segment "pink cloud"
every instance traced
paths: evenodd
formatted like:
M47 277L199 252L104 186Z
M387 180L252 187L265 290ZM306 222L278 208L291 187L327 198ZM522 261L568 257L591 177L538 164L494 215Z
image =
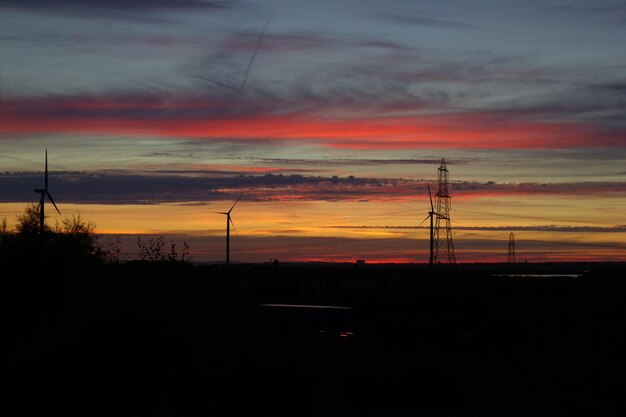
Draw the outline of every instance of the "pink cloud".
M606 146L619 147L626 145L626 132L603 130L587 124L558 122L536 122L513 117L507 120L487 112L469 112L460 114L417 115L412 117L382 116L370 111L358 117L341 116L341 107L333 115L328 108L323 114L317 110L289 110L273 107L281 104L269 102L266 106L251 106L237 110L237 103L228 100L188 98L169 100L147 96L130 98L110 97L90 97L27 99L6 99L1 102L0 133L6 134L67 133L99 133L129 135L149 135L206 139L253 140L277 139L286 142L315 142L322 146L357 149L460 148L546 149Z

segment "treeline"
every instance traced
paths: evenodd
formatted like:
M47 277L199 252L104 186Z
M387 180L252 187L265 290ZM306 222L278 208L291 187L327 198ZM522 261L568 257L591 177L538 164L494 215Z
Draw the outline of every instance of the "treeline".
M110 237L105 240L96 234L96 226L94 222L84 220L80 214L64 218L52 227L44 222L43 230L40 230L40 206L29 203L22 214L16 216L16 224L11 227L5 217L0 222L0 261L4 265L31 265L36 266L41 263L71 266L102 263L120 264L128 261L128 256L122 252L120 237ZM146 262L190 262L190 246L184 241L181 248L172 240L167 248L164 238L159 236L145 240L137 239L139 259Z

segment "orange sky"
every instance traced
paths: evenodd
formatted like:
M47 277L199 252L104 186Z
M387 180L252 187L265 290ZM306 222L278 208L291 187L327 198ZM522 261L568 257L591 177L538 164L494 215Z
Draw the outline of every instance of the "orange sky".
M236 229L232 236L233 259L260 261L270 257L279 257L285 260L332 260L351 261L355 258L365 258L371 261L398 261L423 262L427 260L428 230L392 227L418 226L427 213L427 201L421 198L407 201L353 202L293 201L287 204L279 202L254 202L243 199L232 212ZM530 200L523 196L501 197L474 199L455 199L453 228L458 227L454 234L458 262L471 262L478 259L500 261L506 253L509 231L504 225L527 227L545 224L554 226L557 230L515 230L519 257L530 261L604 259L623 260L626 247L626 230L601 232L601 228L616 225L622 217L621 209L626 203L626 197L614 199L610 205L604 207L604 216L600 219L592 213L596 208L596 199L560 198L560 210L546 211L544 206L557 202L551 196L541 196ZM192 248L197 260L220 260L224 245L225 217L211 212L228 210L232 201L217 201L210 204L195 205L183 204L133 205L65 204L61 206L65 216L77 214L94 222L100 234L147 234L175 236L179 244L184 235L191 236ZM2 203L0 207L0 216L10 217L24 207L24 203ZM266 244L277 238L288 246L282 249ZM572 226L572 218L580 231L559 231L558 227ZM49 223L53 224L61 217L50 211ZM327 246L332 239L338 239L337 247ZM481 227L503 228L496 230L480 230ZM134 249L131 244L127 249L131 256ZM486 210L492 220L485 220ZM299 245L307 248L292 251ZM323 239L323 244L316 243L316 239ZM466 230L474 226L479 230ZM378 246L381 240L385 242L383 246Z

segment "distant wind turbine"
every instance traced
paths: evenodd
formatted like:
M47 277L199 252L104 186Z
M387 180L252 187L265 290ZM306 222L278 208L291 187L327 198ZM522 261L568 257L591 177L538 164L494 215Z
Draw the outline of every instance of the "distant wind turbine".
M58 213L61 214L52 197L48 189L48 165L47 150L46 148L45 157L45 184L43 189L34 189L35 192L40 194L39 210L40 218L40 235L43 236L44 234L45 208L45 201L46 195Z
M426 217L420 224L418 227L425 221L430 218L430 251L429 264L432 269L434 260L434 217L435 215L441 218L444 218L440 214L435 212L432 197L431 191L429 183L427 183L429 195L431 209Z
M230 261L230 229L231 223L234 230L234 224L231 217L231 213L234 208L237 204L241 198L243 194L241 194L237 199L231 208L226 212L213 212L217 214L222 214L227 216L226 223L226 264L228 265Z

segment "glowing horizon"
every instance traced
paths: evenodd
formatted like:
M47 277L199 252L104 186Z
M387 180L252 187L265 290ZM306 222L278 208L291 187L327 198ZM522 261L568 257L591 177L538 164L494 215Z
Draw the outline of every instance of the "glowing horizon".
M233 213L236 228L231 237L232 257L238 261L263 262L272 257L287 261L303 261L352 262L356 259L364 259L369 262L428 262L428 227L423 224L420 228L416 214L427 214L426 200L406 202L386 203L395 205L393 225L388 218L389 208L361 202L300 202L297 207L273 202L254 202L242 200ZM574 227L563 221L559 222L557 215L539 221L516 218L515 212L502 207L496 212L508 219L516 219L515 223L504 223L495 215L490 222L473 222L470 217L461 216L453 225L454 239L458 262L490 261L503 261L506 253L509 231L514 230L520 259L536 262L551 260L622 260L626 244L626 225L614 224L610 226L599 225L591 219ZM225 226L222 217L211 212L223 209L233 202L229 200L206 205L161 204L147 205L63 204L61 217L56 213L49 213L48 224L53 225L62 218L79 215L86 221L95 222L97 234L123 237L125 253L131 259L137 256L134 242L137 236L152 237L163 236L180 244L183 240L190 242L194 262L219 261L224 246ZM24 208L26 203L0 203L0 218ZM617 210L612 217L615 221L621 219ZM330 220L326 213L335 213ZM336 247L328 244L334 240ZM8 219L10 227L15 223Z

